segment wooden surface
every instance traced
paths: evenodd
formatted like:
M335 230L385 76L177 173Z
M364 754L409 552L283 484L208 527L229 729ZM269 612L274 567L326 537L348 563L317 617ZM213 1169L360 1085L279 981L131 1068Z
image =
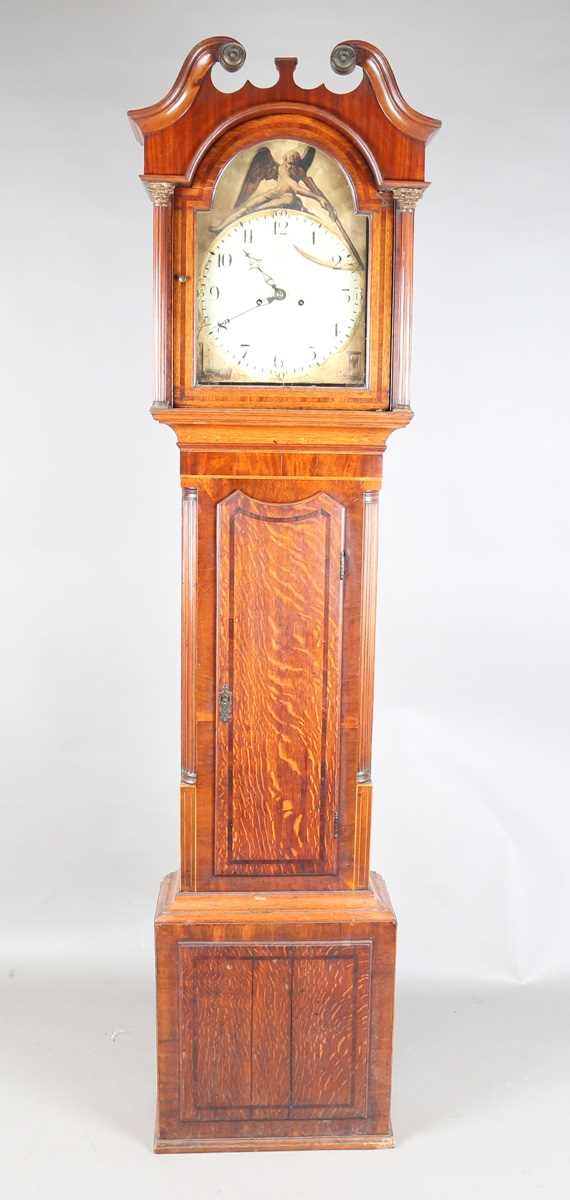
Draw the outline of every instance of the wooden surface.
M231 70L225 51L232 38L214 37L197 44L189 54L175 82L163 100L128 114L144 145L144 178L148 184L169 180L176 188L174 202L154 212L155 344L155 404L242 406L273 403L274 407L386 408L407 406L411 325L411 281L413 242L413 214L394 210L392 187L413 185L425 188L425 144L441 123L412 109L401 95L389 62L380 50L363 41L345 43L351 64L362 67L363 81L351 92L337 95L323 85L308 90L298 86L294 77L296 59L275 59L279 78L271 88L258 88L247 82L237 92L220 92L211 80L211 68L219 59ZM369 213L368 346L368 380L364 388L232 388L230 396L224 386L196 386L194 365L195 211L211 207L214 189L224 166L237 152L273 137L287 137L316 147L335 157L350 178L358 211ZM240 59L245 53L239 43L233 43Z
M379 519L379 491L365 491L363 499L362 605L360 648L360 712L357 781L368 782L371 778L372 735L376 626Z
M360 65L364 78L351 93L299 87L294 77L296 59L276 59L278 81L266 89L247 83L232 93L217 90L210 71L219 60L231 71L243 62L243 47L219 36L195 45L165 99L129 115L144 145L144 179L154 197L155 377L153 417L173 429L179 445L183 506L182 605L181 872L163 882L156 920L159 1087L156 1148L159 1152L391 1146L390 1104L396 919L381 880L369 876L373 683L379 503L383 453L390 433L408 424L414 215L405 209L425 190L425 144L440 124L408 106L383 53L364 41L336 46L331 60L341 74ZM294 139L336 157L352 184L356 211L369 214L368 377L363 389L196 386L194 357L195 213L209 209L220 173L235 153L274 137ZM220 694L232 696L221 721Z
M293 504L260 502L235 491L218 505L217 626L217 695L228 685L232 696L231 719L221 720L218 706L216 737L216 871L221 874L256 875L326 873L335 871L336 845L333 827L337 803L342 629L341 553L344 548L344 506L322 492Z
M293 923L300 926L313 924L338 926L344 922L357 922L369 925L380 923L395 924L395 914L384 880L375 872L371 873L365 887L357 891L313 891L275 890L272 885L270 890L258 890L253 894L246 892L191 893L181 889L181 871L175 871L165 877L161 885L155 916L155 925L192 925L201 926L205 923L245 924L252 916L258 925Z
M198 526L198 494L196 488L184 488L182 494L182 619L181 672L181 773L184 783L194 783L196 776L196 730L195 685L198 635L197 618L197 592L198 584L197 561Z
M210 72L224 43L235 39L220 37L206 40L193 48L168 94L154 105L129 112L130 119L145 145L144 171L147 175L191 177L208 146L213 130L226 127L238 118L241 122L261 107L268 116L281 106L297 104L307 111L316 112L323 125L350 127L352 138L372 164L378 164L381 177L423 181L425 143L441 125L439 121L422 115L408 105L401 95L391 68L385 56L369 43L351 40L357 63L363 68L363 79L357 88L345 94L332 93L325 85L307 89L298 86L293 78L297 59L277 58L278 81L270 88L259 88L247 82L235 93L221 93L212 82Z
M351 453L322 450L315 452L310 450L282 451L276 447L272 450L246 450L242 453L239 449L192 450L183 443L180 458L181 486L191 486L196 479L206 476L213 479L236 478L251 480L270 479L291 479L317 482L323 480L350 479L358 483L362 490L373 489L380 486L382 467L381 453L369 448L363 453ZM247 426L244 430L244 442L248 437Z
M274 888L349 888L365 885L368 872L368 807L361 807L357 830L357 781L362 695L373 696L363 683L362 631L367 619L363 589L363 524L367 483L379 484L380 456L350 456L346 464L338 453L329 461L312 454L308 463L314 477L265 475L261 471L280 468L281 456L239 455L235 465L244 476L190 475L187 468L228 467L228 457L182 451L183 482L197 491L198 533L197 644L195 677L186 683L187 700L196 714L196 791L182 781L182 886L190 890L255 890L272 878ZM229 515L237 492L256 518L276 518L270 539L262 535L268 520L247 518L248 535L240 528L232 555L222 513ZM243 682L235 689L236 716L228 723L219 722L219 693L236 663ZM236 818L230 811L228 781L237 797L237 823L232 830L240 858L276 852L276 862L230 863L227 822ZM342 515L344 531L329 518L331 544L326 550L321 518L295 526L295 515L320 511L323 479L330 513ZM239 598L238 640L228 602L230 582ZM344 581L331 567L340 561L341 545L345 550ZM284 695L276 709L267 690L281 686ZM285 467L303 466L299 457L283 455ZM338 754L332 738L339 699ZM368 471L362 478L343 475L343 469ZM314 860L317 821L323 841ZM324 573L327 555L331 570L326 597ZM341 637L341 653L331 652ZM183 605L184 621L193 606ZM338 837L331 837L336 816ZM183 628L183 646L191 639ZM340 697L335 681L340 670ZM301 852L310 854L302 867Z
M408 410L389 412L282 410L249 408L214 410L194 407L190 408L154 408L151 415L160 423L168 425L175 431L180 448L226 451L230 449L256 451L274 451L311 450L315 455L330 451L346 451L359 455L384 449L388 438L395 430L405 427L414 415Z
M172 404L173 392L172 361L172 201L167 205L153 206L153 289L154 311L153 319L154 339L154 404L158 406L168 406Z
M373 876L371 888L357 893L277 893L194 896L178 892L177 874L163 881L156 917L159 1072L159 1104L156 1148L161 1151L251 1148L391 1145L390 1100L395 937L395 918L382 881Z
M161 1138L159 1134L155 1136L154 1149L157 1154L224 1152L235 1152L331 1150L341 1149L358 1150L388 1148L394 1148L394 1140L391 1131L385 1135L349 1135L327 1136L321 1133L312 1136L250 1137L241 1135L225 1138L206 1138L178 1136L172 1139Z
M394 275L392 359L390 392L392 409L410 409L410 378L413 298L413 266L414 212L396 210L394 230Z
M180 847L182 879L184 890L190 892L198 892L198 830L199 826L197 784L187 785L183 782L180 788Z
M368 1035L370 1012L371 942L283 943L278 944L178 942L178 981L180 1012L180 1120L185 1121L247 1121L365 1117L367 1107Z
M372 786L368 783L358 783L356 787L356 796L354 820L353 876L352 881L353 888L362 888L367 886L369 866L372 799Z

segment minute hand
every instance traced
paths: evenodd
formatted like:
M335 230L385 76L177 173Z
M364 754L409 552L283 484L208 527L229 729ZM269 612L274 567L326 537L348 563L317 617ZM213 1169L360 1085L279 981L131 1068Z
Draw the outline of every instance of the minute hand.
M221 328L227 328L228 324L242 316L257 310L257 309L270 304L274 301L285 299L286 294L283 289L275 288L273 295L256 301L256 304L241 312L223 320L216 322L217 326Z

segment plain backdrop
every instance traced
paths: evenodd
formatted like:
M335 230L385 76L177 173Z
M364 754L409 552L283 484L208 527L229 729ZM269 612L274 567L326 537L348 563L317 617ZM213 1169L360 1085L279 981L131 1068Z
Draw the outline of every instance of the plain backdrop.
M1 976L3 1186L10 1198L116 1196L227 1198L339 1198L377 1188L386 1199L562 1196L568 1191L568 1086L570 754L568 729L569 647L568 359L570 24L566 0L386 3L290 0L283 5L134 0L4 2L2 6L1 436ZM151 421L151 207L137 178L143 161L124 114L163 96L195 41L220 31L245 42L249 58L239 75L214 74L220 88L272 83L275 54L299 56L298 82L348 91L360 78L332 76L329 51L343 37L367 39L386 51L408 103L444 122L428 150L429 191L417 210L412 426L392 437L385 457L375 731L373 864L386 877L400 920L394 1152L152 1157L154 1060L152 916L159 880L178 862L179 498L175 439Z

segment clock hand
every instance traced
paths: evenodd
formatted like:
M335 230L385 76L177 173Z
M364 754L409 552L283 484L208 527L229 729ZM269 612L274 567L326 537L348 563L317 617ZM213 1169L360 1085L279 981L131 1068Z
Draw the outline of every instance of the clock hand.
M349 262L343 262L336 264L317 257L293 243L295 250L306 259L318 265L335 270L347 270L354 271L355 267Z
M275 284L271 276L266 273L260 265L261 260L257 258L244 249L243 252L247 259L250 269L259 271L262 275L264 279L270 286L276 290L279 290Z
M248 313L255 311L258 308L268 305L277 300L282 300L286 298L286 294L284 290L279 288L275 288L274 294L264 299L257 299L256 304L241 312L223 320L216 322L218 328L226 329L229 323Z

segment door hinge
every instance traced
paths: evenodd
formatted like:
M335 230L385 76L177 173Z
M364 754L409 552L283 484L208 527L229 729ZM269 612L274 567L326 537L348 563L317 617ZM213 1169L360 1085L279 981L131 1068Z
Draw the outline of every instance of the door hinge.
M218 699L219 707L219 714L221 722L230 722L232 715L232 693L229 685L225 684L220 691Z
M345 550L342 550L340 556L340 578L342 581L345 577L346 571L346 567L347 555Z
M337 812L334 817L333 826L333 837L338 839L340 832L340 817Z

